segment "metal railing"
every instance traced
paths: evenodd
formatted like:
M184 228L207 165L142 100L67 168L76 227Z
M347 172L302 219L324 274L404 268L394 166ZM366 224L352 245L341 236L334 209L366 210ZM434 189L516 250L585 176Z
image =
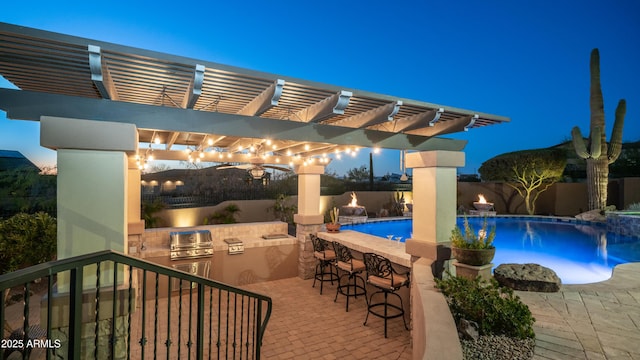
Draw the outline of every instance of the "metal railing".
M261 344L272 309L272 300L268 297L111 251L102 251L95 253L41 264L0 276L0 321L3 325L0 352L0 360L7 358L17 351L26 359L62 358L67 359L260 359Z

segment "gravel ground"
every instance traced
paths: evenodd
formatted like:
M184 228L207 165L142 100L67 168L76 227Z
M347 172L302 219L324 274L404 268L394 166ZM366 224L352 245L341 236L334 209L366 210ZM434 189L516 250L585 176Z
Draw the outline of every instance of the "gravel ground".
M461 340L464 359L471 360L525 360L532 359L534 354L535 339L519 339L502 336L480 336L478 340Z

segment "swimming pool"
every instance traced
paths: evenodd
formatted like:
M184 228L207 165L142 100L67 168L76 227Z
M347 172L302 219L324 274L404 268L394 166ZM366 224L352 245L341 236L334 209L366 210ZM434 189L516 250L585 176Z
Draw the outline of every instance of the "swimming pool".
M609 233L604 225L593 225L583 222L568 221L568 219L519 217L489 217L489 226L496 225L496 236L494 242L496 253L493 262L496 266L503 263L537 263L554 270L565 284L582 284L602 281L611 277L613 267L621 263L640 262L640 239ZM400 236L402 241L411 236L412 220L398 220L396 221L379 221L343 226L344 230L353 230L385 238L391 236L395 239ZM476 231L481 227L482 218L469 217L469 222ZM458 218L458 225L462 226L463 218Z

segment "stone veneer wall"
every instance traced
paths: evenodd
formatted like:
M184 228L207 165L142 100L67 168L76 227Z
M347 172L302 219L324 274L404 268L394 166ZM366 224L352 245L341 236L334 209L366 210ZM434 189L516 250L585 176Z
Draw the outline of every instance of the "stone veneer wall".
M623 212L607 212L607 231L615 233L621 235L625 236L640 237L640 214L631 214Z
M314 255L313 245L309 234L315 234L322 229L323 225L322 224L314 225L306 225L296 224L296 235L299 247L298 249L299 253L298 258L298 276L302 279L309 279L314 277L316 262Z

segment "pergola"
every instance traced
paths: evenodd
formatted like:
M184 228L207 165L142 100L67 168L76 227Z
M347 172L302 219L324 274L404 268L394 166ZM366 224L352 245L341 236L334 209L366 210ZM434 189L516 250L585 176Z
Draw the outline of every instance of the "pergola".
M414 192L424 186L442 198L443 184L455 179L455 167L463 166L465 141L439 138L438 136L509 121L506 117L319 83L183 57L8 24L0 22L0 74L20 89L0 89L0 106L10 119L41 121L41 145L58 150L59 190L59 238L78 239L82 236L110 237L107 247L126 252L127 237L136 233L139 220L139 192L140 172L135 163L152 157L156 159L291 165L299 175L299 233L314 231L322 222L318 207L319 179L330 154L365 147L374 147L415 151L407 157L407 167L414 167ZM414 193L414 215L434 217L427 222L436 224L441 217L441 200ZM79 251L63 247L58 257L74 255ZM433 237L414 228L414 237ZM102 187L110 190L101 196L94 193ZM422 169L437 169L435 174L416 171ZM93 209L99 200L103 209ZM452 212L455 218L455 184L454 201ZM420 206L420 200L433 205ZM443 225L450 231L450 221ZM84 229L76 234L75 226ZM446 179L442 178L441 171L446 171Z

